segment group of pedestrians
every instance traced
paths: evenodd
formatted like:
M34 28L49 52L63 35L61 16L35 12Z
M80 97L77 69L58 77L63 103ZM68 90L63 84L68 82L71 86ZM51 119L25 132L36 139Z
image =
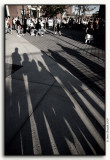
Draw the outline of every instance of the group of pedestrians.
M19 17L13 18L11 19L10 17L6 17L5 20L5 33L7 33L12 34L12 30L16 30L17 34L18 37L19 35L19 37L24 35L23 25L21 23Z
M42 18L36 18L36 21L31 20L31 23L28 23L27 27L28 31L29 32L31 36L38 36L38 35L42 37L45 33L46 31L46 19Z
M11 19L10 17L6 17L5 20L5 33L9 33L12 34L12 30L16 30L17 34L17 36L22 37L20 36L25 36L23 35L27 32L32 36L38 36L38 35L42 37L45 34L46 30L46 19L41 18L31 19L30 17L28 18L25 17L24 19L19 19L21 18L17 17Z
M12 20L10 17L6 17L5 20L5 33L9 33L12 34L12 30L16 30L17 34L17 36L22 37L20 36L24 36L27 31L31 36L35 36L37 37L38 35L42 37L45 33L46 31L46 27L48 23L47 22L48 18L30 18L30 17L28 18L24 17L24 19L20 19L19 17L15 17L15 19L13 16ZM59 33L57 34L61 35L61 19L56 17L53 20L53 26L54 34L55 34Z
M6 17L5 20L5 33L9 33L12 34L12 30L16 30L17 34L18 37L24 36L27 31L31 36L35 36L37 37L38 35L42 37L45 33L46 31L46 27L48 23L48 18L29 18L23 17L25 18L21 19L18 17L13 18L11 19L10 17ZM104 26L104 23L98 19L94 19L96 20L84 20L88 23L83 24L87 27L85 27L86 34L85 39L85 43L94 43L94 35L98 33L96 32L103 30ZM58 34L61 36L61 28L63 28L63 27L64 19L60 20L62 19L55 17L52 19L53 23L53 30L55 35ZM70 19L69 18L68 23L70 20L72 24L75 21ZM79 25L81 24L80 22Z

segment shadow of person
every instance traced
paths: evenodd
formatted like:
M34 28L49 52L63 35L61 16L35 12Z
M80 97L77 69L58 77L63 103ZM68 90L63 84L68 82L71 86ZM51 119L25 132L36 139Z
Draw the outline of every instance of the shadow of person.
M90 78L86 75L86 73L81 71L81 69L77 68L74 64L72 65L67 58L62 56L57 52L53 52L52 50L48 50L51 54L52 58L60 64L66 68L71 72L69 73L72 73L74 78L74 82L70 81L69 83L69 79L71 79L72 75L65 72L68 78L67 79L67 83L66 81L65 85L67 84L66 88L67 86L69 87L69 91L72 93L74 93L75 90L80 91L84 89L82 86L82 85L81 81L82 82L86 84L85 86L85 89L89 88L86 86L89 86L91 88L92 85L92 89L97 88L95 89L99 91L99 87L92 82ZM86 92L82 92L82 95L86 96L85 97L85 99L89 99L91 104L92 104L94 109L95 109L104 117L105 112L103 111L105 110L101 109L97 103L94 102L96 101L92 99L90 95L89 97L88 93L87 95ZM96 98L97 96L100 100L101 101L104 103L104 101L102 97L100 95L96 94ZM63 77L59 75L61 80L63 81L61 82L63 82L65 78L61 78ZM66 50L67 48L65 49L65 47L62 49ZM71 91L71 87L72 89L74 91ZM71 53L70 51L69 55ZM90 62L87 63L90 64ZM69 84L70 82L71 84L71 85ZM61 46L60 43L59 45ZM94 63L93 64L94 66ZM80 67L80 64L79 65ZM76 77L78 78L75 78ZM73 89L74 88L76 89Z
M34 110L35 104L35 100L34 93L33 89L35 89L33 86L35 85L36 88L36 82L38 81L39 73L37 65L35 61L35 60L32 59L30 62L29 58L25 52L23 55L23 59L24 59L22 63L23 67L24 65L23 75L24 73L24 78L28 83L28 88L31 101L33 109L32 107L33 111Z
M23 60L22 64L24 67L24 73L23 71L25 82L29 82L24 84L26 85L27 96L27 99L28 103L29 113L31 116L30 121L32 136L31 138L34 146L33 147L33 154L38 154L40 155L42 154L41 149L42 146L39 144L41 143L39 139L39 134L38 130L39 130L38 124L40 124L42 123L38 120L36 123L36 116L35 111L37 111L39 107L38 108L39 102L40 104L42 100L49 87L50 86L46 85L45 86L46 80L47 79L49 78L45 76L45 75L47 71L46 70L41 64L38 60L37 62L33 59L30 60L26 53L24 53L23 56L24 62ZM26 148L28 150L31 146L28 147L28 144ZM28 138L28 130L26 134ZM41 129L41 126L40 127ZM36 152L37 150L37 153Z
M104 86L105 78L105 68L99 64L97 64L99 63L95 61L94 62L95 58L91 57L91 52L89 57L89 54L88 57L85 56L73 49L71 49L60 44L57 44L64 50L66 54L65 57L65 59L67 55L68 56L70 57L67 59L71 58L75 61L72 66L74 69L77 65L78 68L80 68L79 70L76 68L74 73L73 74L83 81L87 85L91 88L92 88L99 94L105 98L105 88L103 87L102 86ZM95 55L93 56L97 56L97 54L98 53L94 53ZM101 82L102 84L102 85L101 87L100 84ZM82 65L81 69L80 67ZM100 81L99 82L99 83L96 82ZM90 73L92 74L87 74ZM80 71L81 70L81 73Z
M104 98L105 96L105 88L100 86L100 83L104 84L101 86L104 86L105 73L104 68L95 62L93 62L93 58L91 61L91 57L89 60L87 57L83 56L77 51L61 45L62 44L58 44L63 50L64 51L64 55L62 57L62 54L58 52L50 52L52 57L59 63L65 67L75 76L79 79L89 87L96 91L99 94ZM99 80L99 84L98 82Z
M21 65L21 58L18 52L18 48L15 48L15 52L12 53L12 64L16 64Z
M43 65L39 60L36 61L33 59L30 60L26 53L24 53L23 56L23 60L22 64L24 68L23 72L26 85L27 95L28 95L27 98L29 110L30 116L31 114L30 122L32 134L32 139L34 146L34 154L36 154L36 150L37 150L39 155L46 153L43 150L43 144L44 142L45 143L48 148L48 140L47 144L45 141L43 142L42 141L42 137L46 135L46 139L48 139L48 135L46 133L42 134L43 133L38 131L41 129L42 130L44 123L42 124L39 118L38 120L35 111L36 113L39 109L39 105L42 101L46 94L48 90L51 85L48 84L48 83L56 81L53 78L48 78L50 77L50 73L48 73L48 72ZM28 138L28 130L26 134ZM48 150L48 151L50 154L49 150L51 150L49 147ZM32 146L27 147L27 149L31 147ZM41 149L42 147L42 151L41 153ZM48 80L50 79L50 81ZM39 115L41 115L40 113ZM35 120L37 119L37 121ZM29 83L26 83L27 82Z
M67 55L69 55L76 58L77 61L78 59L81 63L86 65L88 69L89 67L91 71L92 69L93 72L99 74L102 78L105 74L105 71L103 67L98 64L94 61L93 62L93 58L92 61L90 56L90 59L80 54L81 53L73 49L71 49L60 44L56 44L59 45L63 50L64 51L65 51ZM103 72L100 72L101 71Z
M5 148L5 154L8 155L12 155L33 154L33 147L29 148L31 149L27 151L25 151L25 146L29 145L32 146L32 140L30 125L31 124L27 123L28 131L29 134L28 135L30 138L30 140L25 139L25 135L23 131L22 133L22 129L24 125L24 123L29 116L27 100L27 94L25 86L24 78L23 76L24 72L23 67L22 68L18 70L14 73L12 74L10 79L7 81L9 81L8 84L10 87L10 95L8 99L7 94L6 92L7 101L11 103L6 103L5 125L5 143L6 141ZM20 55L19 56L18 48L15 48L15 52L12 53L12 63L13 67L17 65L17 66L21 66L22 64L22 59Z
M66 149L66 154L70 154L68 149L67 148L65 142L66 140L68 147L72 146L72 142L73 144L73 148L70 148L74 150L74 147L74 145L77 151L77 154L85 154L89 155L96 154L103 155L104 153L104 148L103 139L100 135L101 144L102 142L103 146L101 146L97 139L100 134L100 132L96 135L94 135L94 130L96 133L98 129L101 130L101 134L103 129L99 129L98 124L94 125L95 119L92 119L87 110L83 105L79 107L80 103L79 102L81 99L77 93L76 93L75 89L81 90L82 88L81 89L82 84L80 80L78 83L78 79L74 77L68 72L63 68L57 64L53 66L49 64L46 58L44 58L44 60L49 69L50 73L54 76L58 83L60 84L61 88L53 88L50 92L50 96L46 98L41 106L41 108L43 108L43 114L45 114L46 120L45 124L47 121L49 125L57 146L59 150L60 154L64 154L65 156L64 149L65 147ZM86 126L86 121L92 121L91 126L87 125ZM53 53L53 55L55 54L52 50L48 50L52 56ZM62 96L66 97L65 98L65 102L63 104ZM75 143L79 144L79 147L75 145L77 144ZM77 99L75 95L74 97L74 92L76 96L77 94ZM61 148L61 146L65 146L64 148ZM42 51L43 55L44 54L46 53ZM93 130L90 129L92 126ZM42 106L45 104L45 107ZM52 110L54 110L53 114ZM48 98L48 103L47 101Z

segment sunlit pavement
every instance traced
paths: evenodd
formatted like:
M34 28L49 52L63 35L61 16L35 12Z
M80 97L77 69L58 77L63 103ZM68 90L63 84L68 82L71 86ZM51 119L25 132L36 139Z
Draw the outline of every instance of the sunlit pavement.
M62 36L54 35L51 30L47 30L47 33L42 37L31 37L28 33L23 37L18 37L14 30L12 35L6 33L5 41L6 43L5 48L6 76L6 81L5 86L6 86L5 109L5 154L8 155L105 155L105 109L104 94L105 90L104 67L104 50L73 39L62 34ZM93 54L101 56L99 57L94 57ZM98 78L94 80L93 78Z

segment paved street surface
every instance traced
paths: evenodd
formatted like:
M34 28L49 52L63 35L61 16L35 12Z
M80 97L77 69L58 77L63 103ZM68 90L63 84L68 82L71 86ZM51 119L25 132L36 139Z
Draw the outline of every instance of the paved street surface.
M44 52L49 56L51 57L60 64L64 66L66 68L75 76L90 87L94 89L97 92L103 97L105 97L105 54L103 41L99 35L99 38L95 36L95 44L98 46L95 46L84 44L85 39L85 32L83 31L75 31L71 29L68 29L64 30L63 28L63 36L55 35L54 36L53 31L49 30L47 30L47 34L43 37L43 40L35 37L25 36L26 40L27 40L31 43L37 47L43 52Z
M92 45L84 44L84 33L76 31L73 31L71 36L71 30L67 32L66 30L62 30L62 36L54 35L52 30L48 29L44 37L35 37L31 36L27 33L24 37L18 37L14 30L12 35L6 33L5 40L5 67L6 71L5 74L6 78L5 83L6 88L5 103L5 154L8 155L105 155L105 104L104 100L105 94L105 56L104 47L97 44L93 46Z

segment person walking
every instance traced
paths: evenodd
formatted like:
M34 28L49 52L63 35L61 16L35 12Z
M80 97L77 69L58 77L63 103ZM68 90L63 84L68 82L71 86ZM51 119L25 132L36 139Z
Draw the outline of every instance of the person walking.
M14 17L12 19L12 30L15 30L15 26Z
M94 42L94 31L93 22L89 23L89 24L86 30L85 43L89 43L87 42L92 43Z
M57 19L57 31L61 37L61 19L59 19L61 18Z
M17 36L21 37L20 36L20 32L21 26L19 18L19 16L16 22L17 28Z
M5 33L9 33L12 34L11 21L9 20L9 16L8 18L5 18Z
M8 18L6 16L5 21L5 33L9 32L8 31Z
M55 17L53 21L54 29L54 34L57 34L57 17Z
M34 23L31 18L30 27L30 35L33 36L36 34L33 32L35 32Z
M25 16L24 20L24 24L23 27L24 31L23 29L24 34L26 34L26 30L27 26L26 21L27 23L27 18Z
M42 37L43 36L41 32L41 21L42 20L38 19L37 28L38 29L36 33L36 36L37 38L38 34Z
M42 17L41 22L41 33L43 36L45 31L44 28L44 22Z
M26 22L27 28L26 28L29 33L30 33L30 25L31 21L30 17L28 18L27 18Z
M46 19L44 18L42 18L42 21L41 30L43 30L43 32L46 32Z

